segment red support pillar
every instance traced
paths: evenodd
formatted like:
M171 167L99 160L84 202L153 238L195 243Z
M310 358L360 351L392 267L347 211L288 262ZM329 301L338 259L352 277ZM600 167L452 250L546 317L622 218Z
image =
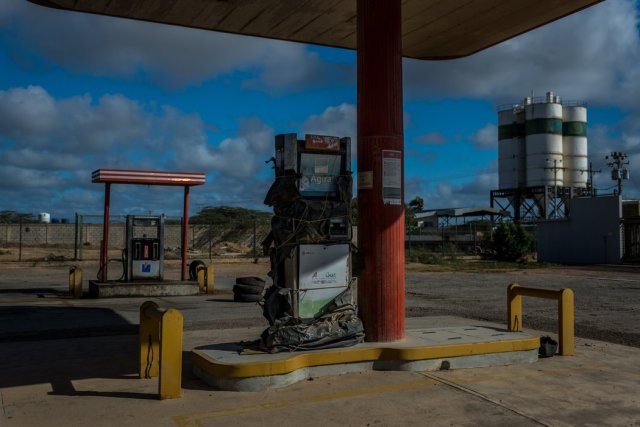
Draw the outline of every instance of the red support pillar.
M189 186L185 186L184 189L183 214L182 246L182 253L181 276L182 282L188 278L187 269L187 260L188 238L189 208Z
M367 340L383 342L398 340L404 337L405 274L404 269L404 179L402 75L401 0L357 0L358 134L358 246L364 257L365 268L358 282L358 302Z
M108 260L109 238L109 228L110 206L110 183L105 183L104 209L103 218L103 229L101 246L100 251L100 256L99 281L103 282L107 281L108 273Z

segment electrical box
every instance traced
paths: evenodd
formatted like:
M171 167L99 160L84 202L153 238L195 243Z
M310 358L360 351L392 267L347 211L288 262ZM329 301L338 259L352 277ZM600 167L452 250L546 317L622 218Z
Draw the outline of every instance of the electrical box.
M164 244L164 215L159 216L126 216L127 243L126 256L127 259L125 276L127 281L144 280L163 280Z
M624 180L629 180L630 178L630 174L628 169L622 169L621 172L621 178Z

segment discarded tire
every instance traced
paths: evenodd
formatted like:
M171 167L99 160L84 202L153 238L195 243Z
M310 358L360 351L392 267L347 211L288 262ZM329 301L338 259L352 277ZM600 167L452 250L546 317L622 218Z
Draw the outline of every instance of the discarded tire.
M237 302L257 302L261 300L263 295L259 294L247 294L235 293L234 296L234 301Z
M234 294L262 294L263 290L264 290L264 286L257 286L242 284L237 284L233 286L233 290Z
M197 272L198 266L202 266L205 267L205 263L203 261L199 260L195 260L190 263L189 268L189 279L192 280L197 280Z
M260 286L260 287L264 288L265 284L264 280L258 277L240 277L236 278L236 284L239 284L252 286L256 287Z

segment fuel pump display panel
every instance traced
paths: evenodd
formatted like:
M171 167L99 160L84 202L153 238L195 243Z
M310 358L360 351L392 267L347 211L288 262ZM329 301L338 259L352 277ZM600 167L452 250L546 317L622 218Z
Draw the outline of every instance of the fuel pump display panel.
M342 155L310 153L304 152L300 154L300 172L301 176L299 184L299 190L302 197L307 197L314 198L318 197L323 198L335 198L337 195L337 178L340 176L342 168Z

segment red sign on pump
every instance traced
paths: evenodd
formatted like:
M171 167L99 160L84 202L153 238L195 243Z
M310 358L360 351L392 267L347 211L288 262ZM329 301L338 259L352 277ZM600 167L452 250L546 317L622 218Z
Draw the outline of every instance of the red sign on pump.
M340 151L340 139L334 136L312 135L305 135L305 148L309 149L327 151Z

